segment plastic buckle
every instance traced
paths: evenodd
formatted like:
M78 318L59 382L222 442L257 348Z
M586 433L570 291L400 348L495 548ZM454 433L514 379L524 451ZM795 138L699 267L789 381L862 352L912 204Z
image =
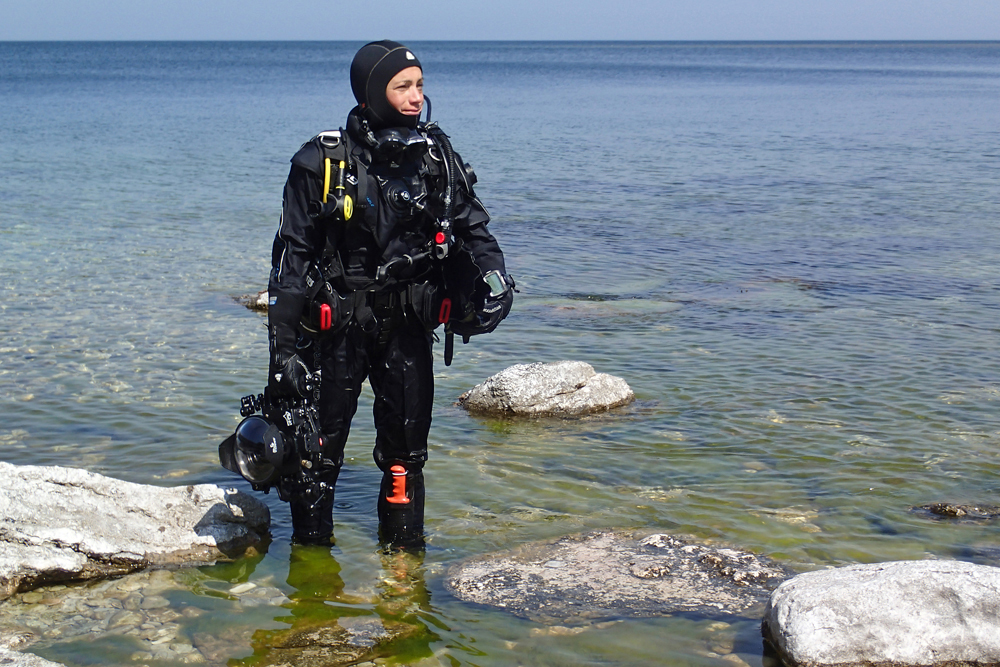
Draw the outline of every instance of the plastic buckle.
M332 328L332 310L328 304L320 304L319 309L319 330L326 331Z

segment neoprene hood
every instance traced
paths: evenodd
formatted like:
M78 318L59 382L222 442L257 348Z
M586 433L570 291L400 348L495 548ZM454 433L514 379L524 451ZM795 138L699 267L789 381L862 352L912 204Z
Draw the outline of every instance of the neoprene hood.
M393 77L401 71L411 66L422 67L419 61L410 49L394 41L384 40L365 45L356 54L350 67L350 76L353 93L371 129L375 131L389 127L402 127L415 128L419 119L417 116L406 116L395 109L386 98L386 88Z

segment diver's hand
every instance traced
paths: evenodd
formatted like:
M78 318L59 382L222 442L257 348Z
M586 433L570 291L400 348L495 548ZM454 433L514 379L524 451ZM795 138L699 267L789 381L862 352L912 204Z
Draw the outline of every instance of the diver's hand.
M509 313L513 302L513 290L507 290L504 294L494 297L487 297L481 307L464 320L449 322L449 331L461 336L466 343L471 336L491 333Z
M274 373L270 383L272 389L276 395L295 396L305 398L310 396L313 389L313 376L304 361L296 354L292 354L283 365L280 370Z
M487 297L482 308L478 313L480 323L481 333L489 333L496 329L499 324L509 313L511 309L513 301L513 290L509 289L502 294L496 297Z

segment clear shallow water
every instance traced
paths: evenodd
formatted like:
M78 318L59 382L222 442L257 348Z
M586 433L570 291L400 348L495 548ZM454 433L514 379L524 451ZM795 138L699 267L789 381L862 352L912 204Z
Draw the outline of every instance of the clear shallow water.
M414 43L425 66L434 112L481 179L478 188L521 289L513 314L497 333L457 348L453 366L440 365L428 476L430 548L422 564L408 564L415 592L396 597L381 583L398 567L375 554L377 472L371 460L370 396L358 411L337 498L335 562L307 565L319 578L339 567L339 580L310 593L290 552L288 510L270 496L275 542L254 566L205 568L208 584L179 584L172 603L210 608L219 635L231 637L231 659L269 655L251 631L289 627L288 617L321 618L327 612L389 616L411 606L427 631L399 649L405 661L426 653L425 664L526 665L728 664L707 654L720 633L745 662L762 662L755 618L715 630L711 619L654 618L564 633L455 601L442 588L446 568L463 557L592 528L652 527L736 544L803 570L847 563L938 556L997 563L997 526L938 523L908 511L912 505L945 500L996 503L1000 465L1000 258L1000 44L710 44ZM263 385L267 342L262 320L230 298L264 287L288 158L304 139L342 123L350 104L346 67L359 44L176 43L48 44L0 43L0 415L0 458L14 463L77 466L146 484L238 483L217 464L216 445L238 422L238 399ZM639 401L613 414L571 421L504 422L471 418L451 404L461 392L512 363L578 358L629 381ZM247 607L206 593L242 579L280 587L294 601L289 608ZM71 665L115 663L106 640L72 640L32 649Z

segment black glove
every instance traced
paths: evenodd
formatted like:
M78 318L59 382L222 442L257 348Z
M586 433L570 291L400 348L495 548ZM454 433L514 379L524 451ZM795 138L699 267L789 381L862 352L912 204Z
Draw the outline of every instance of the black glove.
M509 313L511 309L513 300L513 290L509 289L504 293L496 297L488 297L485 301L483 306L477 314L481 322L482 333L489 333L496 329L499 324Z
M280 368L295 352L299 334L298 327L305 303L305 296L291 293L273 285L273 279L269 289L268 324L272 364Z
M311 391L309 366L297 355L298 324L305 300L303 296L287 292L273 284L273 278L269 288L270 301L268 310L270 349L270 357L268 387L275 396L291 396L308 397Z
M269 379L269 389L275 396L296 396L304 398L311 396L313 388L313 377L308 367L298 354L292 354L282 366Z
M463 321L455 321L450 324L450 330L462 337L466 343L471 336L489 333L496 329L500 322L509 314L513 300L513 289L508 289L506 292L496 297L487 297L481 307L477 309L473 316Z

